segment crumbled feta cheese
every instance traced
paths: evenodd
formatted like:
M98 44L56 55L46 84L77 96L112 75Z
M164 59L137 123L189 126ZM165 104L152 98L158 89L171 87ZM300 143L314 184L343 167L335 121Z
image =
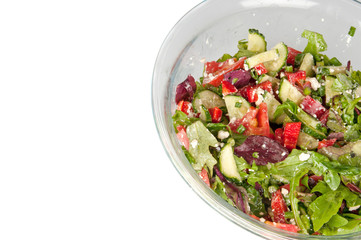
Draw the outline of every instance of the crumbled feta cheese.
M198 141L195 139L190 142L190 143L193 148L196 148L198 144Z
M260 221L264 223L266 221L265 218L261 217L263 218L260 218Z
M350 206L349 211L352 211L356 210L360 208L360 205L356 205L358 206L351 207Z
M307 78L307 80L311 83L311 87L315 92L319 87L320 89L321 85L315 77L311 78Z
M299 155L299 159L302 161L305 161L309 159L310 158L310 154L306 153L302 153Z
M280 74L280 78L282 78L286 76L284 72L281 72Z
M266 144L264 143L261 145L262 149L266 149Z
M289 192L286 188L282 188L281 191L281 192L285 197Z
M290 219L290 223L293 225L296 225L295 219L291 218L293 219Z
M345 92L349 94L352 94L352 90L350 89L345 91Z
M284 152L282 152L281 156L283 157L284 156L288 153Z
M225 139L229 137L229 132L227 131L220 130L218 133L218 139L222 139L221 140Z
M258 97L258 99L255 103L257 106L261 104L263 102L264 98L263 99L264 90L260 88L257 88L256 93Z

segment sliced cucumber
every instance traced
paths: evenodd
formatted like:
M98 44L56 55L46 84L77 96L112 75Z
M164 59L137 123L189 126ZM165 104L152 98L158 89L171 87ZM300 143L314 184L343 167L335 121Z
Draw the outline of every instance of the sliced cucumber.
M273 61L279 58L279 54L277 49L273 49L271 50L257 54L251 57L246 59L244 63L245 69L250 69L257 65L261 63L270 62L268 61Z
M289 117L293 122L301 122L302 124L302 131L307 134L313 137L318 139L322 139L326 138L325 132L321 131L322 125L320 121L314 118L305 112L300 108L299 109L298 107L297 114L295 114L289 110L287 109L284 111Z
M298 105L301 103L304 98L303 94L299 92L297 88L291 84L288 80L284 79L282 79L280 84L279 91L279 97L282 102L284 102L288 99L289 99Z
M261 75L259 79L259 83L266 82L266 81L270 81L272 83L272 87L275 88L277 88L277 90L280 83L280 79L276 78L266 74L263 75Z
M326 104L329 104L332 98L335 96L340 94L340 92L334 91L332 88L332 86L336 78L332 76L326 76L325 79L325 96Z
M307 150L312 150L317 148L319 140L301 131L298 138L297 145L298 146Z
M313 69L314 65L314 59L312 54L308 53L306 53L304 57L301 65L299 69L300 70L302 70L306 72L306 76L308 77L312 77L315 74Z
M274 116L276 109L280 104L278 100L270 93L269 92L265 92L265 93L263 96L263 101L267 104L268 116L270 121L277 124L281 124L283 123L285 118L287 115L284 113L282 113L279 117L275 119Z
M248 40L248 45L247 50L255 52L262 52L266 51L266 49L267 43L266 43L264 35L257 30L255 29L249 29Z
M225 103L223 99L217 94L212 91L208 90L202 90L204 91L200 91L194 98L193 103L193 108L195 111L196 112L201 112L202 106L202 105L207 109L216 107L220 108L225 106Z
M269 72L273 74L278 73L281 69L286 63L288 54L288 49L286 45L282 42L280 42L273 48L271 49L273 50L277 50L279 55L279 57L278 58L268 62L265 62L264 65L265 67L268 71Z
M199 118L204 121L208 123L212 122L212 118L210 113L208 109L203 105L201 105L200 114Z
M242 180L237 168L237 167L233 154L233 149L232 147L234 143L234 141L230 141L223 147L220 153L219 162L219 168L223 175L229 180L238 183Z
M251 106L250 103L241 96L236 96L226 95L224 98L229 117L229 119L241 119L246 114L248 110Z
M346 73L346 67L344 66L318 66L315 72L318 74L327 75L331 75L335 76L340 73Z

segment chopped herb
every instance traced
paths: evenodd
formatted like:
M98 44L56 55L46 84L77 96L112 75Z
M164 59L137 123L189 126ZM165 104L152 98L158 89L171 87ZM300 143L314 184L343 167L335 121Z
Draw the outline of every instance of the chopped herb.
M349 30L348 35L350 35L352 38L354 36L356 29L355 27L351 26Z

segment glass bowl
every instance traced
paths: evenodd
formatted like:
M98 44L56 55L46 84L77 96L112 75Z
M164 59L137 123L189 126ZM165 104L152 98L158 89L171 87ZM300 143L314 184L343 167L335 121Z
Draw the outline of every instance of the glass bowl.
M328 49L325 54L336 57L344 64L350 59L355 69L361 69L361 2L349 0L231 0L224 1L218 0L209 0L201 3L188 12L174 27L167 36L159 52L154 69L152 87L152 96L153 114L160 138L170 159L180 174L193 190L207 203L213 208L231 221L243 228L267 239L361 239L361 233L333 236L311 236L287 232L262 223L252 218L228 204L210 189L198 176L189 163L183 153L174 131L171 118L176 106L174 102L176 86L191 74L197 79L202 76L204 61L216 60L225 53L233 54L237 52L237 44L239 40L247 38L248 29L253 28L260 30L265 36L269 48L281 41L296 49L303 50L307 41L300 36L304 29L319 32L323 35L328 45ZM354 37L349 37L348 32L351 26L357 27Z

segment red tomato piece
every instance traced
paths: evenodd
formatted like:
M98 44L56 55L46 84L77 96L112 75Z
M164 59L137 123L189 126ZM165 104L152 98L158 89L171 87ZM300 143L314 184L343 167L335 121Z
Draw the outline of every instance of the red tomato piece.
M290 123L286 123L284 130L284 147L285 147L290 151L296 147L297 142L301 127L301 122L294 122Z
M238 62L236 58L232 58L227 60L223 62L218 62L214 61L208 62L205 63L205 70L204 75L203 84L210 84L216 87L217 87L221 84L223 79L224 79L224 74L228 73L237 69L243 68L245 57L238 59Z
M259 110L257 115L258 127L254 129L253 129L252 133L253 135L257 135L266 136L272 138L271 135L268 115L267 104L263 102L262 102L259 107Z
M178 133L177 132L177 137L181 143L186 149L187 150L189 150L189 140L187 136L185 127L180 125L176 127L178 128L177 129Z
M247 98L250 103L256 102L258 100L258 96L256 92L257 88L254 86L248 86L247 91Z
M275 131L275 140L281 144L281 145L285 145L284 144L283 129L281 128L277 128Z
M261 63L253 67L254 68L256 72L259 76L268 72L263 63Z
M177 108L177 110L181 111L188 115L193 112L193 110L192 103L191 103L187 101L182 100L178 103Z
M290 224L283 223L279 223L267 221L265 223L284 230L296 233L301 230L298 227L298 226Z
M290 47L288 47L287 65L288 64L294 65L296 56L301 53L303 53L299 51Z
M302 87L303 87L304 82L306 79L306 72L302 70L299 70L299 71L291 73L289 72L285 72L285 74L287 78L290 82L291 84L296 85L296 84Z
M272 194L271 203L271 207L273 214L274 222L281 223L286 223L286 221L284 215L284 214L287 210L287 206L285 201L283 197L280 189L277 190L277 191Z
M212 108L208 109L208 110L211 115L212 119L212 123L219 123L221 121L222 117L222 113L223 113L221 109L217 107Z
M227 81L224 81L223 79L222 84L222 92L223 96L225 96L229 94L236 93L238 91L236 87L231 83Z
M207 170L204 168L203 167L200 173L199 171L199 175L204 182L210 187L210 182Z
M320 149L324 147L333 146L337 140L336 138L332 139L324 139L321 141L319 141L318 145L318 149Z
M303 110L312 116L319 119L323 116L322 115L326 113L326 108L318 101L309 96L306 96L303 100L300 106Z
M270 81L266 81L261 83L255 86L258 88L260 88L270 93L272 93L272 83Z

